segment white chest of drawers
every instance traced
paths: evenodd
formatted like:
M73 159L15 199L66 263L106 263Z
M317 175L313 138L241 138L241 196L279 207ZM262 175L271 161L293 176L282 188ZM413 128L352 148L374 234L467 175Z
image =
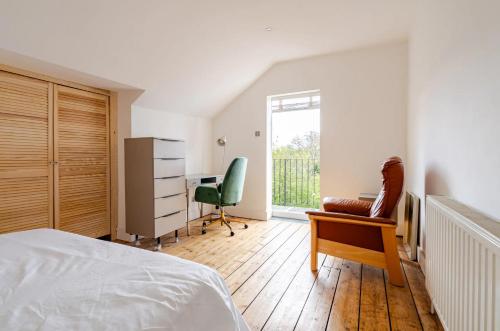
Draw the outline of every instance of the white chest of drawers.
M159 244L159 237L186 226L187 216L187 207L185 177L185 141L157 138L130 138L125 140L125 177L126 199L126 232L132 234L152 238L156 238Z

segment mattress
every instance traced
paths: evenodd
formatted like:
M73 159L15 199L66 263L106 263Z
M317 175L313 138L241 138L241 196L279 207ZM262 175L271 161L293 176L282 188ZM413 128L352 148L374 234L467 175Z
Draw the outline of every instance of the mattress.
M162 253L157 253L114 243L102 241L51 229L40 229L0 235L0 329L5 330L196 330L249 330L233 301L223 280L216 271L202 265Z

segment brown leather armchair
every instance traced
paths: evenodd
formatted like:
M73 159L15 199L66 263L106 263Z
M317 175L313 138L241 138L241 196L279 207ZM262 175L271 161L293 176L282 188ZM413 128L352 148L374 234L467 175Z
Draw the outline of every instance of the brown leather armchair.
M390 283L399 286L404 286L404 281L401 269L396 239L396 221L390 218L391 214L398 203L401 196L404 178L404 169L402 161L399 157L392 157L384 161L382 168L383 181L381 190L374 202L326 197L323 201L324 212L308 211L307 213L311 222L311 270L317 270L317 253L319 252L387 269Z

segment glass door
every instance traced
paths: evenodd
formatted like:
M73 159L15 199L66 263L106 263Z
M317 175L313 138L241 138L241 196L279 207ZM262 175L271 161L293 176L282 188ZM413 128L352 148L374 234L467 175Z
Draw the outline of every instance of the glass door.
M320 204L320 91L310 91L270 97L271 99L272 161L272 192L273 216L291 218L306 219L305 210L318 209Z

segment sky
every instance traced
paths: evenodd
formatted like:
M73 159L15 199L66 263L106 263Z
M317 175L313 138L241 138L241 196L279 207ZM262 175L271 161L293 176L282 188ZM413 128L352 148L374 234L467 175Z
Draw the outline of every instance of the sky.
M314 110L289 111L285 112L276 112L272 114L272 137L273 147L285 146L289 144L294 137L298 135L301 136L308 132L313 131L320 132L320 112L319 108Z

